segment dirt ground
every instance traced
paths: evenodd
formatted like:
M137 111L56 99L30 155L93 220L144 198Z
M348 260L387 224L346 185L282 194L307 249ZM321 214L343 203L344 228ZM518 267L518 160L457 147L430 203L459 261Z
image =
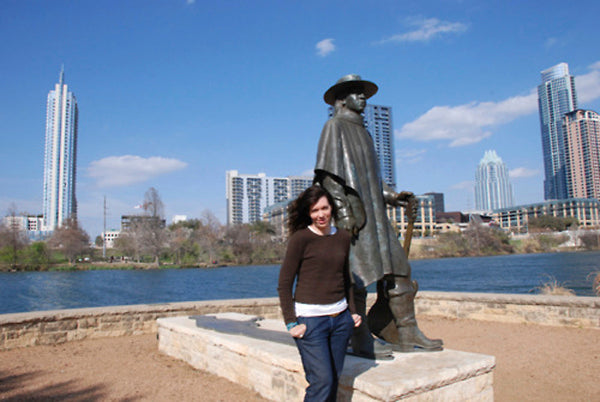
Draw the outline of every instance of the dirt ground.
M259 395L221 378L194 369L184 363L163 355L157 351L156 335L137 336L79 341L55 346L40 346L0 352L0 400L120 401L264 401ZM506 324L476 321L420 318L420 326L428 336L444 338L446 348L495 355L497 366L494 372L495 401L600 401L600 330L554 327L518 324Z

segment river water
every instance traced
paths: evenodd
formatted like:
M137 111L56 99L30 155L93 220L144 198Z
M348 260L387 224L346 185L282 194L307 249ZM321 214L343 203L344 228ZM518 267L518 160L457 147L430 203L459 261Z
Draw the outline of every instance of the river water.
M121 270L82 271L68 272L30 272L0 273L0 314L43 310L120 305L160 303L219 299L275 297L279 266L249 266L201 269ZM523 294L536 292L535 288L548 281L554 279L580 296L594 296L591 273L600 271L600 252L580 252L572 253L532 254L484 257L419 260L411 262L414 279L418 280L421 290L457 292L509 293Z

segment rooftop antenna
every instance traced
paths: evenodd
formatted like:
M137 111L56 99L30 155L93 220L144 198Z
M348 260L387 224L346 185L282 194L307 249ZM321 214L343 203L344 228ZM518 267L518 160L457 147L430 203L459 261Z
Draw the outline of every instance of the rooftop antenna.
M103 259L106 259L106 196L104 196L104 200L103 217L103 233L102 237L103 251Z

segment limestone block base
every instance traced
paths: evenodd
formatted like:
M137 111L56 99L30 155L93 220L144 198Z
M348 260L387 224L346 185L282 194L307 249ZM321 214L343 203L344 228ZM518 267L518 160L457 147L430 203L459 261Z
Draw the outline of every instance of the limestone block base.
M220 313L211 315L163 318L157 319L160 351L175 358L183 360L195 368L210 372L242 385L259 393L266 398L275 401L302 401L307 386L299 354L281 320L261 320L256 317L235 313ZM493 371L496 359L492 356L449 350L439 352L396 353L393 360L375 361L347 355L337 401L493 401Z

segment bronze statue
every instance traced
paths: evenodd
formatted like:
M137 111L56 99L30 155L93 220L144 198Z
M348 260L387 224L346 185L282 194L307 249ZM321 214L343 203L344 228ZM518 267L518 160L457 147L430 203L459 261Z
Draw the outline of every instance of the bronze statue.
M352 342L353 353L371 358L384 355L390 351L374 341L371 332L392 345L392 349L398 351L433 351L442 349L442 340L430 340L418 329L414 308L414 298L417 291L416 281L411 281L411 269L406 255L386 214L386 205L405 205L416 198L413 193L404 191L397 193L383 182L372 138L364 126L362 114L366 106L366 100L375 94L379 88L373 83L363 80L357 75L346 75L324 93L324 102L335 107L335 115L324 125L319 144L315 169L315 181L324 187L332 194L338 210L336 225L354 234L350 254L350 264L355 284L355 301L358 309L363 318L363 325L356 329ZM366 287L377 280L378 285L378 299L366 318Z

